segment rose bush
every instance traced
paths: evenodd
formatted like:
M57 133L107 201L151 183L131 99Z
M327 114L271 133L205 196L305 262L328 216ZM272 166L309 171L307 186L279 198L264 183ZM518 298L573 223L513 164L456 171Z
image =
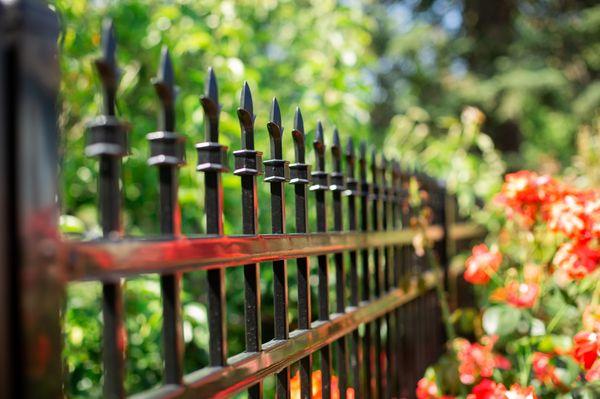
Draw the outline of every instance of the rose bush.
M447 354L428 370L417 386L416 394L418 399L449 398L483 399L504 398L600 398L600 210L600 190L577 188L552 177L528 171L507 174L501 190L494 200L491 211L500 228L489 236L486 243L475 246L465 262L463 278L473 286L480 307L478 322L470 341L461 337L449 342Z

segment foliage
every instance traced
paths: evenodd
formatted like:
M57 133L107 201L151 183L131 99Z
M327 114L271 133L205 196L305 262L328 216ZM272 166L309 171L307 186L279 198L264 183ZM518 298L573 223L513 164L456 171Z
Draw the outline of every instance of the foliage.
M453 366L444 368L435 367L428 372L417 388L418 399L440 398L443 394L471 399L492 398L555 398L596 397L600 391L600 282L600 190L576 188L547 176L526 171L507 175L500 194L495 198L492 209L502 228L488 238L488 244L477 245L465 263L464 278L476 288L481 309L481 324L484 332L476 343L460 337L449 343L450 351L448 356L454 360ZM448 377L447 372L456 373L454 379Z
M503 151L511 169L527 167L537 170L545 165L568 164L576 149L575 137L580 125L592 123L600 108L599 58L600 28L600 6L595 1L515 1L511 0L483 1L438 0L434 1L409 1L373 2L368 9L377 22L372 48L378 58L373 68L378 86L372 111L372 122L376 129L386 129L395 115L405 113L412 107L417 106L427 110L434 119L456 114L467 104L479 107L488 117L484 129L489 132L496 146ZM442 135L443 131L437 130L433 134Z

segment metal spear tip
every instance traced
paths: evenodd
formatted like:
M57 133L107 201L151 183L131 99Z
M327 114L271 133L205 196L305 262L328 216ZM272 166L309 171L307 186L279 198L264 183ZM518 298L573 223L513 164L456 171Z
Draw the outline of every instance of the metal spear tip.
M101 48L102 46L102 58L105 63L116 67L116 36L112 19L108 19L103 22L102 35Z
M383 156L382 154L380 164L380 168L385 172L388 166L388 161L384 154Z
M332 149L336 148L335 152L339 154L341 147L341 146L338 128L334 128L333 136Z
M373 170L376 170L377 168L377 151L375 147L373 146L371 149L371 166Z
M392 171L393 175L397 177L399 176L401 171L400 168L400 164L397 159L393 159L392 162Z
M349 158L354 158L354 143L352 138L351 136L348 140L346 147L346 156Z
M205 83L205 92L204 96L209 99L217 105L219 104L218 99L218 91L217 80L213 68L209 66L208 71L208 78Z
M292 131L292 135L294 144L296 163L305 163L305 137L303 120L301 112L299 107L297 107L295 112L294 119L294 128Z
M251 91L247 82L245 81L241 92L240 99L240 108L244 110L250 114L252 117L253 115L253 103Z
M367 147L367 143L365 141L361 141L359 149L359 156L361 160L366 160Z
M315 139L314 141L315 149L319 146L324 146L324 136L322 124L319 120L316 129Z
M275 96L272 101L272 104L270 112L270 122L274 124L281 130L282 127L281 114L280 108L277 100Z
M304 126L303 117L301 112L300 107L296 107L294 118L294 130L298 131L304 134Z
M102 53L101 57L95 60L95 64L99 72L100 77L104 86L112 91L116 89L120 72L117 65L116 52L117 42L113 22L110 18L103 22L101 46Z
M156 88L160 100L165 104L173 102L176 94L175 80L173 66L169 51L167 47L163 46L161 53L161 57L157 77L152 80L152 82Z

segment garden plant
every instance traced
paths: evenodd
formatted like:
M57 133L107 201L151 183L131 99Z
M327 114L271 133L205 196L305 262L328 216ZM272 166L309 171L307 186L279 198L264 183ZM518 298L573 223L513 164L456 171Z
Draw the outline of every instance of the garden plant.
M579 188L550 176L528 171L520 171L506 176L500 192L488 208L501 227L483 243L476 245L464 263L464 279L474 287L480 309L479 314L469 319L467 309L458 309L446 320L449 338L447 354L428 369L416 388L417 399L450 398L484 399L593 398L600 396L600 286L598 279L600 272L600 191L596 188ZM464 337L456 335L455 326L459 327Z

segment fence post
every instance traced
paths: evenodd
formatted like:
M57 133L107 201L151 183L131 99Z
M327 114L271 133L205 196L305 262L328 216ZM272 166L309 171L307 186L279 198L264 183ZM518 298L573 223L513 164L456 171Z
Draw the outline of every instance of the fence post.
M284 184L290 180L289 162L283 159L282 145L283 131L280 108L276 98L273 98L270 116L267 126L270 138L271 159L264 161L265 169L265 182L269 183L271 196L271 222L273 234L285 234L285 197ZM274 305L274 339L279 340L285 340L289 338L288 302L287 260L274 260L272 265L274 285L273 289ZM290 369L286 367L276 375L276 398L290 398Z
M60 398L62 393L60 309L63 297L62 274L59 269L58 257L57 208L57 149L58 137L56 111L59 76L57 53L58 22L54 13L41 1L0 1L0 398Z
M292 133L295 151L295 162L289 165L290 171L290 184L294 185L295 199L295 215L296 233L308 234L308 209L307 202L308 198L307 187L310 183L311 171L311 165L306 163L306 157L304 124L301 109L297 107L295 113ZM311 313L312 313L309 258L305 257L296 259L298 286L298 328L306 330L311 329ZM305 399L310 399L312 395L312 355L310 354L300 360L299 374L300 378L300 398Z
M313 182L309 190L315 191L317 223L317 232L323 233L327 232L327 221L326 194L330 187L328 174L325 170L325 147L322 123L319 121L316 128L315 138L313 142L313 147L315 151L315 169L311 174ZM329 321L329 289L328 256L325 254L317 256L318 266L318 321ZM326 345L320 349L321 359L321 369L323 393L323 398L328 399L331 397L331 379L332 363L330 346Z

